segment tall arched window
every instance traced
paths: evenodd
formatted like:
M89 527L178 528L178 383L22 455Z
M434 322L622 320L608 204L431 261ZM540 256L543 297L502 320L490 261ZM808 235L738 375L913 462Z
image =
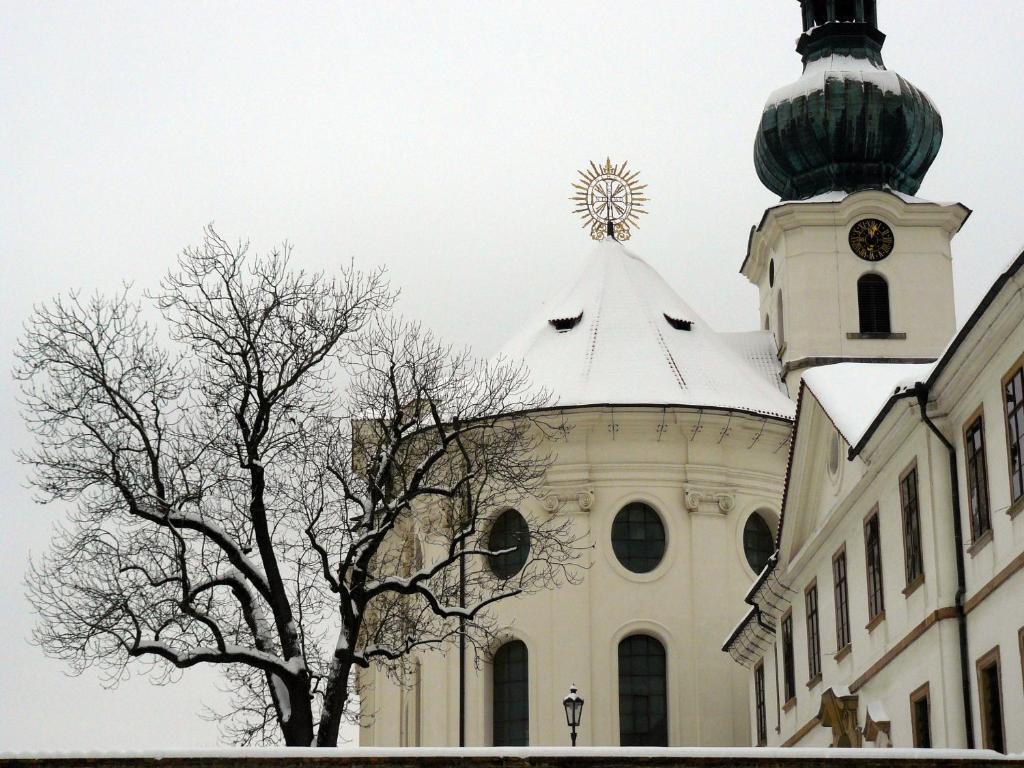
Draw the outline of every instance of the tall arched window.
M492 706L493 746L529 746L528 655L527 646L521 641L515 640L502 645L493 656L493 683Z
M743 537L744 552L751 569L758 574L764 569L774 551L774 537L768 523L760 512L754 512L747 520L744 526Z
M860 333L891 333L891 328L888 285L883 277L875 273L869 273L861 277L857 282L860 325Z
M618 661L620 746L668 746L668 725L666 671L666 656L664 646L654 637L638 634L623 639L618 645Z
M781 289L777 297L777 321L776 325L777 331L776 337L778 347L781 350L785 344L784 306L783 297Z

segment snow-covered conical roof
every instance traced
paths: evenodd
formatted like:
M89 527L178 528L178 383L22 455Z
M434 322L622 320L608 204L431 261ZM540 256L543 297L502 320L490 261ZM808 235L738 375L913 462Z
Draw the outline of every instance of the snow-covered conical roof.
M577 279L538 314L499 352L502 357L525 360L536 385L549 389L560 406L604 405L679 405L725 408L790 418L796 408L784 391L772 337L769 332L719 333L710 328L652 267L615 240L597 242Z

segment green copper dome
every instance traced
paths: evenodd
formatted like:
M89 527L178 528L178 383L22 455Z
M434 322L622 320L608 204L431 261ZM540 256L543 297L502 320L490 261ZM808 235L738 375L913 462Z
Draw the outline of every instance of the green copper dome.
M912 195L916 193L942 145L942 118L927 95L896 73L886 70L880 53L885 37L877 28L875 0L801 0L805 28L796 49L803 56L804 73L796 82L773 93L764 108L754 150L755 169L763 184L783 199L797 200L828 192L886 188Z

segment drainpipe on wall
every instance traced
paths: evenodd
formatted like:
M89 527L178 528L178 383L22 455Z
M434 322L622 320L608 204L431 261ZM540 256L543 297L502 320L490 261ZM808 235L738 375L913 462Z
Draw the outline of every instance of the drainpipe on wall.
M964 602L966 587L963 533L959 491L958 472L955 447L938 428L927 414L928 386L923 382L916 384L915 391L922 420L946 448L948 455L954 530L955 557L957 576L957 589L955 599L955 608L959 637L959 645L963 702L965 714L965 729L967 746L970 750L975 748L973 713L971 696L968 639L968 632Z

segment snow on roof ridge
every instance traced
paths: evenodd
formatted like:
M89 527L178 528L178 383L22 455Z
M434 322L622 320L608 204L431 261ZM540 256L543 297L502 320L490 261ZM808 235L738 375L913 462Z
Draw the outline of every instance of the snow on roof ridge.
M537 384L558 396L558 405L568 406L616 404L704 406L752 412L780 418L792 418L795 406L774 378L778 373L766 358L773 356L771 337L754 330L742 336L716 333L647 262L615 240L596 242L577 277L500 350L500 357L525 360ZM550 318L579 316L581 320L570 330L556 331ZM686 321L673 325L672 318Z

